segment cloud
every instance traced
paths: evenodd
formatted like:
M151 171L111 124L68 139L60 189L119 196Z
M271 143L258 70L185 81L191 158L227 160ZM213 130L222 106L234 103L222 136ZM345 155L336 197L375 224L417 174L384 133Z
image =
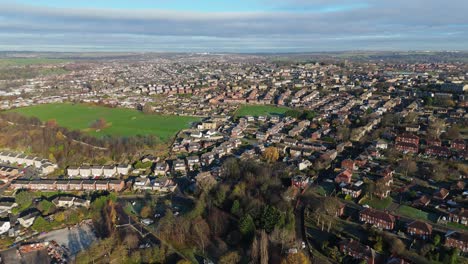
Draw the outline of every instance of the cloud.
M60 43L59 36L67 36L67 40L61 42L71 47L101 45L102 47L135 49L135 43L139 43L147 49L152 47L156 50L167 49L166 45L182 50L197 49L228 51L281 50L295 51L297 49L315 51L323 49L347 50L360 49L464 49L468 46L468 16L464 13L468 8L468 1L456 0L449 0L442 3L437 0L386 1L368 0L360 2L341 0L323 1L287 0L282 2L293 9L284 8L285 11L243 12L188 12L164 10L144 10L51 8L20 4L0 2L0 34L8 34L10 39L0 38L0 48L10 47L16 42L19 47L27 44L19 42L27 35L32 49L38 41L45 46ZM318 6L318 9L293 10L306 6ZM109 39L119 41L118 45L110 43ZM339 8L353 5L355 8Z

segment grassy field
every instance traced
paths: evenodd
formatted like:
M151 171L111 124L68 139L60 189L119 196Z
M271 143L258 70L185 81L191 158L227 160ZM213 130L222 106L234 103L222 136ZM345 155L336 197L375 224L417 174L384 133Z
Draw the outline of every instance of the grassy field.
M361 204L366 204L373 208L381 210L383 210L390 206L391 202L392 204L392 199L393 198L389 197L382 199L377 198L379 197L374 197L371 199L367 198L362 201Z
M40 105L10 110L28 116L34 116L44 121L55 119L59 125L70 129L83 131L95 136L113 135L118 136L153 135L158 136L161 140L165 141L176 134L180 130L189 127L190 123L200 119L195 117L175 116L151 115L146 115L136 110L117 108L111 108L81 104L54 104ZM106 122L106 127L100 130L91 129L90 125L102 117Z
M425 220L430 220L429 217L429 213L428 213L412 207L404 205L401 205L397 210L398 213L404 216L416 219Z
M35 65L46 64L55 64L67 62L67 60L56 59L38 58L8 58L6 59L0 59L0 67L17 66Z
M271 115L275 115L284 114L285 112L289 110L289 108L285 107L280 107L269 105L243 105L236 111L235 115L238 116L254 116Z

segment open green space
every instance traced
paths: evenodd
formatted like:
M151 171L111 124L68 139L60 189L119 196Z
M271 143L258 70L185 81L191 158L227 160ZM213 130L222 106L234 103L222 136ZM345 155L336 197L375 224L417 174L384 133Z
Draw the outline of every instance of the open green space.
M256 116L275 115L279 115L283 114L290 109L286 107L281 107L270 105L243 105L236 111L235 115L238 116Z
M374 196L372 199L366 198L361 201L361 204L366 204L373 208L380 210L383 210L390 206L391 202L392 204L392 199L393 198L389 197L382 199L379 198Z
M462 230L468 231L468 226L458 223L450 222L446 224L448 225L446 226L453 228L464 229Z
M420 210L406 205L401 205L397 210L398 213L404 216L416 219L425 220L430 220L429 217L429 213L425 212Z
M5 59L0 59L0 67L17 66L37 65L46 64L56 64L68 62L67 60L58 59L38 58L3 58Z
M199 118L186 116L156 115L144 114L136 110L119 108L112 108L83 104L78 104L65 103L61 104L51 104L39 105L15 109L10 111L19 113L28 116L33 116L37 117L42 121L55 120L58 125L74 130L79 130L90 134L99 137L107 135L120 136L154 135L165 141L172 137L180 130L189 127L191 123L199 120ZM101 129L90 128L99 118L105 120L105 126Z

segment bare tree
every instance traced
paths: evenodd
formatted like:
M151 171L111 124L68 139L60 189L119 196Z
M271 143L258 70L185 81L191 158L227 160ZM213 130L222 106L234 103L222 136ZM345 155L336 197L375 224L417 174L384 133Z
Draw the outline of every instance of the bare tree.
M259 255L259 246L258 241L256 236L255 236L252 242L250 255L251 257L251 263L255 264L258 263Z
M265 230L262 230L261 234L260 249L260 263L263 264L268 264L269 257L268 246L269 248L269 243L268 236Z

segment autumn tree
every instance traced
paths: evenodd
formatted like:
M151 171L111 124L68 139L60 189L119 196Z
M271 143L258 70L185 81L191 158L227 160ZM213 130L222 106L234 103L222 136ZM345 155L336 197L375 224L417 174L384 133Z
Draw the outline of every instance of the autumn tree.
M240 262L241 258L240 254L239 253L235 251L231 251L224 255L220 258L218 263L221 264L236 264Z
M142 112L146 114L149 114L154 112L152 107L151 103L145 103L145 104L142 109Z
M143 207L140 212L140 216L143 218L147 218L151 216L152 215L152 211L150 206L147 205Z
M139 240L138 236L134 233L133 232L131 233L126 235L124 239L124 242L128 249L130 249L137 248L138 246Z
M49 119L51 120L47 120L45 126L46 124L46 127L50 128L54 128L58 126L57 121L54 119Z
M282 259L281 264L309 264L311 263L307 256L302 252L299 252L295 254L287 254L287 256Z
M268 162L271 163L276 162L279 158L279 152L278 148L272 146L267 148L266 148L263 154L264 159Z
M432 137L435 138L439 138L439 137L446 125L444 120L437 118L433 119L435 120L430 121L428 130L428 134Z

